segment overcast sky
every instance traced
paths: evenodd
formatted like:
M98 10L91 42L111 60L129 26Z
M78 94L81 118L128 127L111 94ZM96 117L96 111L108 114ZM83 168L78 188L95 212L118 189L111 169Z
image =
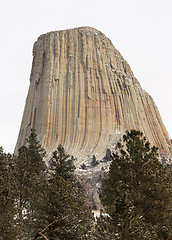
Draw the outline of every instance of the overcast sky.
M159 110L171 139L172 137L172 108L171 104L172 86L172 6L172 0L46 0L0 0L0 32L1 30L0 42L0 144L6 152L13 152L17 139L29 85L29 79L31 70L33 45L39 35L50 31L67 29L82 26L88 26L96 28L105 34L128 62L135 76L139 81L143 89L147 91L153 98Z

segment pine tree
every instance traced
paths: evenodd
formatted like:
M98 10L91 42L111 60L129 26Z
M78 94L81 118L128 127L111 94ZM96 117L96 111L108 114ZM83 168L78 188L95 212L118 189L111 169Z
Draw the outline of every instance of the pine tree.
M103 205L106 211L109 215L106 222L107 226L107 232L112 232L113 237L109 239L120 239L124 240L135 239L153 239L156 237L159 239L165 239L170 233L170 223L169 202L171 197L170 174L167 166L163 166L158 159L157 147L150 147L150 143L146 139L141 132L132 129L131 132L127 132L123 137L123 145L120 143L117 144L117 153L112 153L111 158L111 163L109 171L103 180L102 187L100 191L100 197Z
M74 183L77 183L76 177L74 173L74 167L72 158L66 154L62 146L60 145L57 150L53 153L49 163L49 172L48 187L46 193L46 200L45 205L42 209L42 215L45 219L45 225L51 225L51 227L47 229L46 236L51 239L64 239L77 240L81 239L85 240L87 239L91 240L91 230L93 219L90 209L89 209L83 196L78 190L79 189L77 185L75 187Z
M64 149L62 145L60 144L57 148L57 150L53 152L48 164L49 164L49 170L50 168L53 173L53 171L60 176L63 177L64 180L69 180L74 188L80 193L78 194L82 194L84 198L84 191L82 186L80 182L77 178L75 172L74 158L68 154L66 154Z
M39 230L39 227L41 227L41 220L39 214L39 210L43 201L44 197L44 190L46 183L46 176L45 174L46 166L43 160L45 153L41 147L37 139L37 135L33 129L27 141L27 145L20 148L18 152L18 156L15 157L13 169L13 183L15 191L16 206L17 214L15 219L16 223L16 227L18 232L18 238L21 239L24 237L29 237Z
M68 154L66 154L64 148L63 149L62 145L59 145L56 152L55 150L52 154L52 156L49 162L50 167L51 171L57 174L62 177L66 180L70 180L71 182L76 180L74 172L75 170L75 166L73 162L74 162L73 157L72 157Z
M26 222L28 218L29 208L28 210L29 205L28 200L30 197L30 184L31 180L29 170L30 165L27 156L27 148L24 146L19 149L18 155L19 156L15 157L13 165L14 165L13 172L14 175L13 180L13 185L15 190L16 208L16 213L15 224L18 234L18 238L21 239L26 232L25 225L26 227Z
M27 149L27 154L31 165L32 167L31 171L36 175L36 174L40 174L40 172L44 172L46 168L46 166L43 160L43 157L44 159L46 153L44 149L41 146L37 138L36 130L32 129L31 128L31 132L27 140L27 144L26 146L28 150Z
M15 227L14 226L15 206L14 198L13 197L13 193L11 185L11 174L10 163L12 160L12 155L4 153L2 147L0 147L0 240L10 240L15 239L16 235Z

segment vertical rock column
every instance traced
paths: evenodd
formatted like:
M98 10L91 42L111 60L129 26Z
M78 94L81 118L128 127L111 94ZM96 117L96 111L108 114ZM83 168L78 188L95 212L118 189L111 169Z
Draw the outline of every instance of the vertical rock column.
M159 147L160 151L170 153L170 140L157 108L151 97L142 89L127 63L105 35L95 29L86 27L68 30L51 32L40 36L34 45L33 54L33 61L30 79L30 85L18 139L15 150L15 153L22 144L23 145L30 132L31 128L35 128L41 143L48 153L56 149L59 143L63 145L67 152L77 157L79 163L84 161L94 154L99 159L103 157L107 148L111 148L126 130L135 129L142 131L151 143Z

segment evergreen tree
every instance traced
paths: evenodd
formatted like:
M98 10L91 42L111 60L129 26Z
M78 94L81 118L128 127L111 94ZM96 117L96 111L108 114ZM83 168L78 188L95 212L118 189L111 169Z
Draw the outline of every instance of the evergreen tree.
M33 234L38 231L39 227L41 227L41 220L39 214L39 210L43 201L44 197L44 193L46 184L46 176L45 174L46 166L42 158L45 156L45 151L41 147L37 139L37 135L33 129L27 141L27 145L20 148L18 152L18 156L15 157L13 169L13 183L15 191L16 206L17 214L15 220L19 239L23 239L24 237L29 238Z
M44 160L43 162L43 157L44 159L46 153L44 149L41 146L37 138L37 135L35 130L33 129L31 129L31 132L27 140L27 145L26 145L28 150L27 151L27 155L29 160L32 167L32 169L31 170L34 175L39 174L45 171L46 167Z
M45 235L50 239L74 239L78 240L87 239L91 240L91 230L93 219L90 209L89 209L83 196L83 189L74 172L75 171L75 167L73 163L73 158L66 154L62 146L60 144L57 151L53 152L52 157L49 162L49 170L47 171L46 166L43 160L45 153L37 140L36 132L32 130L26 145L21 147L18 152L18 156L13 157L9 155L7 160L7 155L3 154L2 148L0 151L0 211L1 215L0 222L0 240L16 240L31 239L46 239Z
M102 231L112 235L109 239L120 239L124 240L135 239L155 239L155 237L159 239L165 239L170 233L170 217L169 204L171 196L170 176L168 166L163 166L158 159L157 147L150 147L149 143L140 131L132 130L128 132L123 137L123 145L120 143L117 144L117 153L112 153L111 158L111 163L109 171L103 181L100 193L100 198L105 209L105 210L109 215L105 221L105 226L106 230Z
M9 154L5 154L3 151L2 147L0 147L0 240L10 240L15 239L16 235L15 227L14 226L15 206L14 198L13 197L13 193L11 185L11 174L10 163L12 160L12 156Z
M57 148L57 150L53 152L48 164L49 164L49 170L50 168L52 172L54 172L60 176L65 180L69 180L74 188L81 194L81 192L84 198L84 191L82 186L78 180L76 176L75 171L74 158L68 154L66 154L64 149L62 145L60 144Z
M42 208L42 215L45 219L45 225L51 225L51 227L47 229L46 235L51 239L70 239L77 240L81 239L85 240L87 239L91 240L91 230L93 219L90 209L89 209L83 196L78 190L78 186L73 185L77 182L74 172L75 168L69 155L65 154L63 147L59 144L58 151L53 152L52 157L49 163L49 172L48 187L46 193L46 199L44 208Z
M52 156L49 162L49 167L51 170L53 175L53 173L55 173L59 176L66 180L70 180L71 182L76 180L75 173L74 175L75 167L75 166L73 162L73 157L72 157L68 154L66 154L64 148L61 146L63 145L59 145L56 152L55 150L52 154Z
M29 170L30 165L27 156L27 148L24 146L19 149L17 158L15 157L13 165L13 175L14 173L13 181L13 185L15 190L16 208L16 213L15 224L18 234L18 238L22 240L23 236L26 232L25 226L26 226L28 220L29 208L28 210L29 206L28 200L30 199L30 186L31 180Z

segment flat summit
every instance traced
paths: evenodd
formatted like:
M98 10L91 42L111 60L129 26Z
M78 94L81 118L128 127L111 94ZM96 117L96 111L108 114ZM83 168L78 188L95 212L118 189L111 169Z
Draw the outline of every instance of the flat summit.
M160 152L165 152L170 154L171 149L171 145L169 137L158 110L153 100L149 94L142 89L140 84L134 76L129 65L107 37L98 30L88 27L82 27L68 30L50 32L40 36L34 45L33 52L33 61L30 79L30 84L24 112L15 152L24 144L26 139L30 133L31 128L35 128L40 141L45 150L49 153L56 149L59 144L62 144L66 151L77 158L76 165L79 165L95 155L97 159L102 159L105 154L107 148L113 149L116 143L121 137L126 130L134 129L142 131L152 145L159 147Z

